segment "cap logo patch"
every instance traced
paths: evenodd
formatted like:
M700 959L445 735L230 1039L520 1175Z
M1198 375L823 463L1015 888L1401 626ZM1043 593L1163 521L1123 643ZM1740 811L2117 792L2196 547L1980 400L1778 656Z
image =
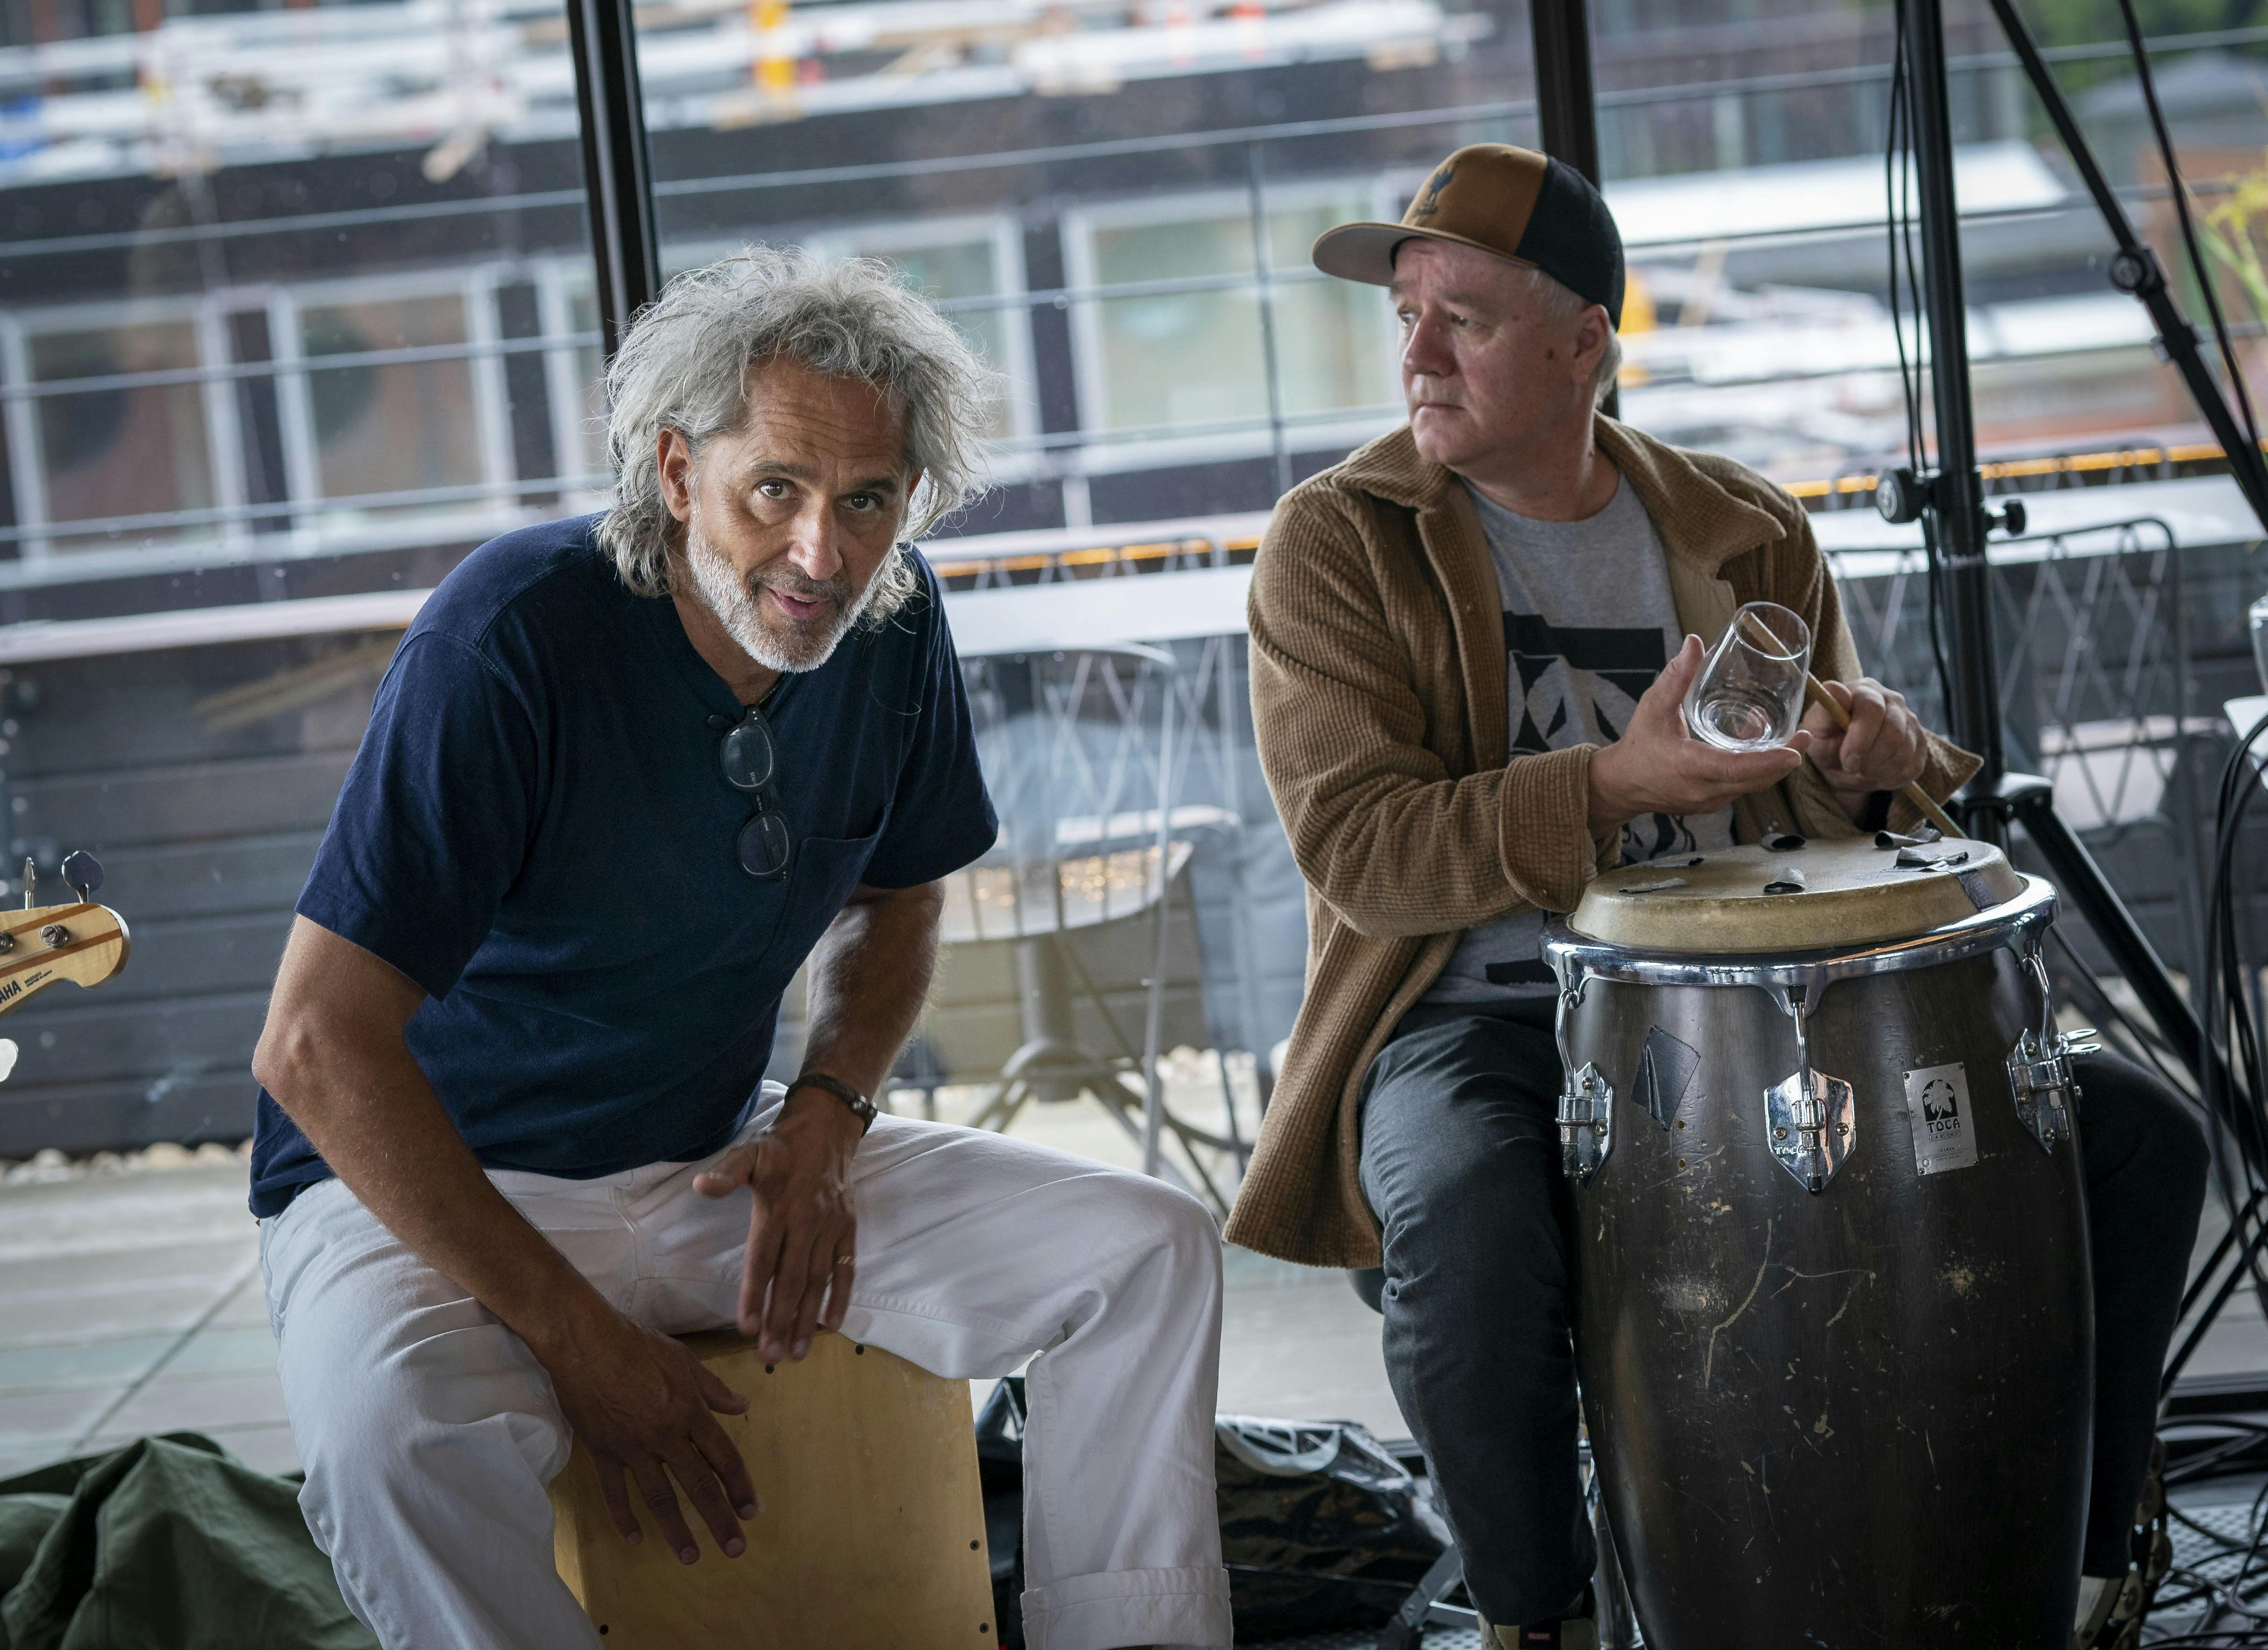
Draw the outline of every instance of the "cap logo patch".
M1454 167L1446 167L1437 172L1428 181L1425 193L1411 210L1410 217L1418 218L1430 218L1438 213L1441 194L1454 178Z

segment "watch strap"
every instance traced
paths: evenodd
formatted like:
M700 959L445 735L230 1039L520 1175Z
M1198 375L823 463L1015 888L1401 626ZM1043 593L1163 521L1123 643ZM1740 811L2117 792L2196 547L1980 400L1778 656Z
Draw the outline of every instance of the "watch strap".
M850 1084L824 1072L805 1072L789 1085L789 1094L799 1088L817 1088L833 1095L860 1120L862 1136L871 1129L877 1115L877 1109L873 1103Z

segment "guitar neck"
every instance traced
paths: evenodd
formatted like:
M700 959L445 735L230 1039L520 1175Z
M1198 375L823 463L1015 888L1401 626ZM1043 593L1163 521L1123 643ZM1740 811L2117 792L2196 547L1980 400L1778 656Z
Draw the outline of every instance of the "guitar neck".
M70 904L0 911L0 1015L21 1005L32 994L64 978L88 988L113 977L123 966L130 946L124 922L107 908L87 901Z

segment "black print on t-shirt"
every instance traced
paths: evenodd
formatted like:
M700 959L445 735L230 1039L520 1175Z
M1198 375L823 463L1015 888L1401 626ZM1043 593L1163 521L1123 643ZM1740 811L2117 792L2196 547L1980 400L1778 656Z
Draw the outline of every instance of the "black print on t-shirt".
M1607 741L1619 737L1640 698L1668 663L1663 634L1659 625L1631 627L1555 627L1541 615L1503 612L1507 661L1519 681L1522 710L1510 744L1513 755L1536 754L1581 740L1578 693L1589 695L1590 723ZM1624 828L1624 858L1635 863L1694 850L1697 843L1682 816L1655 814L1629 821Z

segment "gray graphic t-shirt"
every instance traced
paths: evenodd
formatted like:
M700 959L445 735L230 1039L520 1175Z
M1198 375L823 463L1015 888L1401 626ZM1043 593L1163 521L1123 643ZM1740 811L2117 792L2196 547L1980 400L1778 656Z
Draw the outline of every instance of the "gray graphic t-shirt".
M1473 490L1472 497L1488 541L1503 601L1512 757L1586 743L1604 745L1620 737L1641 696L1683 641L1660 540L1641 502L1625 479L1605 508L1580 522L1542 521L1515 515ZM1480 1005L1552 991L1552 977L1540 954L1543 916L1531 910L1467 929L1443 973L1420 1001L1429 1005ZM1626 863L1722 849L1733 844L1730 808L1706 816L1643 815L1624 825L1622 850Z

